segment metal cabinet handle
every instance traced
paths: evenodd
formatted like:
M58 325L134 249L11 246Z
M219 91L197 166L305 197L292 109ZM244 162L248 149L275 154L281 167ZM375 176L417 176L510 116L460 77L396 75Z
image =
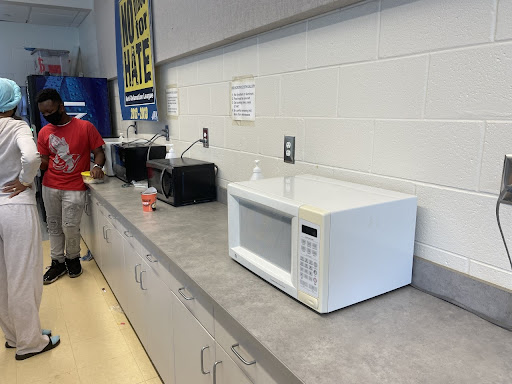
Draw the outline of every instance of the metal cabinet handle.
M140 264L136 264L135 267L135 280L137 283L141 283L139 282L141 281L137 280L137 267L142 265Z
M159 261L150 254L146 254L146 259L152 263L155 263Z
M148 289L143 287L143 283L142 274L146 272L147 271L142 270L139 275L140 280L140 284L141 290L146 290Z
M231 346L231 348L232 352L246 365L252 365L256 363L256 360L249 362L242 357L234 348L239 346L239 343L237 343Z
M187 288L183 287L181 288L179 288L178 291L182 297L186 300L194 300L194 297L188 297L182 292Z
M210 371L204 371L204 359L203 354L204 356L204 350L208 349L210 347L208 346L203 346L200 353L201 373L205 375L210 373Z
M125 232L124 230L124 235L127 237L133 237L133 236L127 229Z
M105 230L106 225L104 225L103 228L103 238L106 239Z
M222 361L217 361L214 363L213 370L213 384L216 384L216 375L217 365L222 363Z
M107 228L105 231L105 238L106 242L110 244L111 242L109 240L108 236L108 232L109 230L110 232L111 228Z

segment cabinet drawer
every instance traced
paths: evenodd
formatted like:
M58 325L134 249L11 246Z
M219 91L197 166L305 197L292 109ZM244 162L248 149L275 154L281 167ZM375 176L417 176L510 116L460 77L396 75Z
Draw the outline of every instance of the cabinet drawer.
M125 228L118 220L115 220L115 226L117 230L118 230L129 245L134 249L137 254L141 255L141 246L140 242L136 239L133 233Z
M170 283L170 274L168 270L168 260L163 259L160 257L158 257L141 244L139 245L140 255L145 262L152 270L156 277L160 280L169 288L171 288Z
M294 382L287 377L279 377L279 381L273 378L267 370L276 371L275 362L265 359L261 349L255 348L255 340L248 333L243 331L241 326L235 324L234 320L228 318L228 315L222 316L218 316L216 311L215 326L215 338L217 342L228 355L254 384L275 384L283 382L290 383ZM280 372L278 376L282 376L284 372ZM267 350L266 355L270 354Z
M211 335L214 336L213 304L210 299L204 296L194 283L193 285L189 278L185 276L177 278L172 272L169 276L170 281L169 281L171 289L179 299Z

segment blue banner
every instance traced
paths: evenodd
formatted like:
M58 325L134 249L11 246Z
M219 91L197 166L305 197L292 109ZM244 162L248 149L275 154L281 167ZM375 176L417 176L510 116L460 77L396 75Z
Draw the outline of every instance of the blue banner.
M158 121L153 55L151 0L115 0L115 21L117 68L120 104L123 120L143 120Z

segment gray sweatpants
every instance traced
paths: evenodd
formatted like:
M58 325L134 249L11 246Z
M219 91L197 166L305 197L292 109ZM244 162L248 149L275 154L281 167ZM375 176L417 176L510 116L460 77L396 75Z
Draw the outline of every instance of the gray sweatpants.
M46 212L52 260L56 260L61 263L65 261L65 258L72 259L76 258L80 256L80 226L81 218L85 204L86 191L69 191L50 188L42 186L42 194Z
M24 354L41 351L49 342L48 337L41 334L39 311L42 296L43 284L41 277L43 266L42 242L37 209L35 205L16 205L0 205L0 324L9 345L17 347L17 354Z

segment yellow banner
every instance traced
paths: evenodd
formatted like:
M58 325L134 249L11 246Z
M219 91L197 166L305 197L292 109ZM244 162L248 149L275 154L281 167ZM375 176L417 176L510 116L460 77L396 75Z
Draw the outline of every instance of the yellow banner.
M125 89L125 93L141 90L149 88L153 88L153 59L150 28L149 0L119 0L119 9L121 38L123 61L123 72Z

